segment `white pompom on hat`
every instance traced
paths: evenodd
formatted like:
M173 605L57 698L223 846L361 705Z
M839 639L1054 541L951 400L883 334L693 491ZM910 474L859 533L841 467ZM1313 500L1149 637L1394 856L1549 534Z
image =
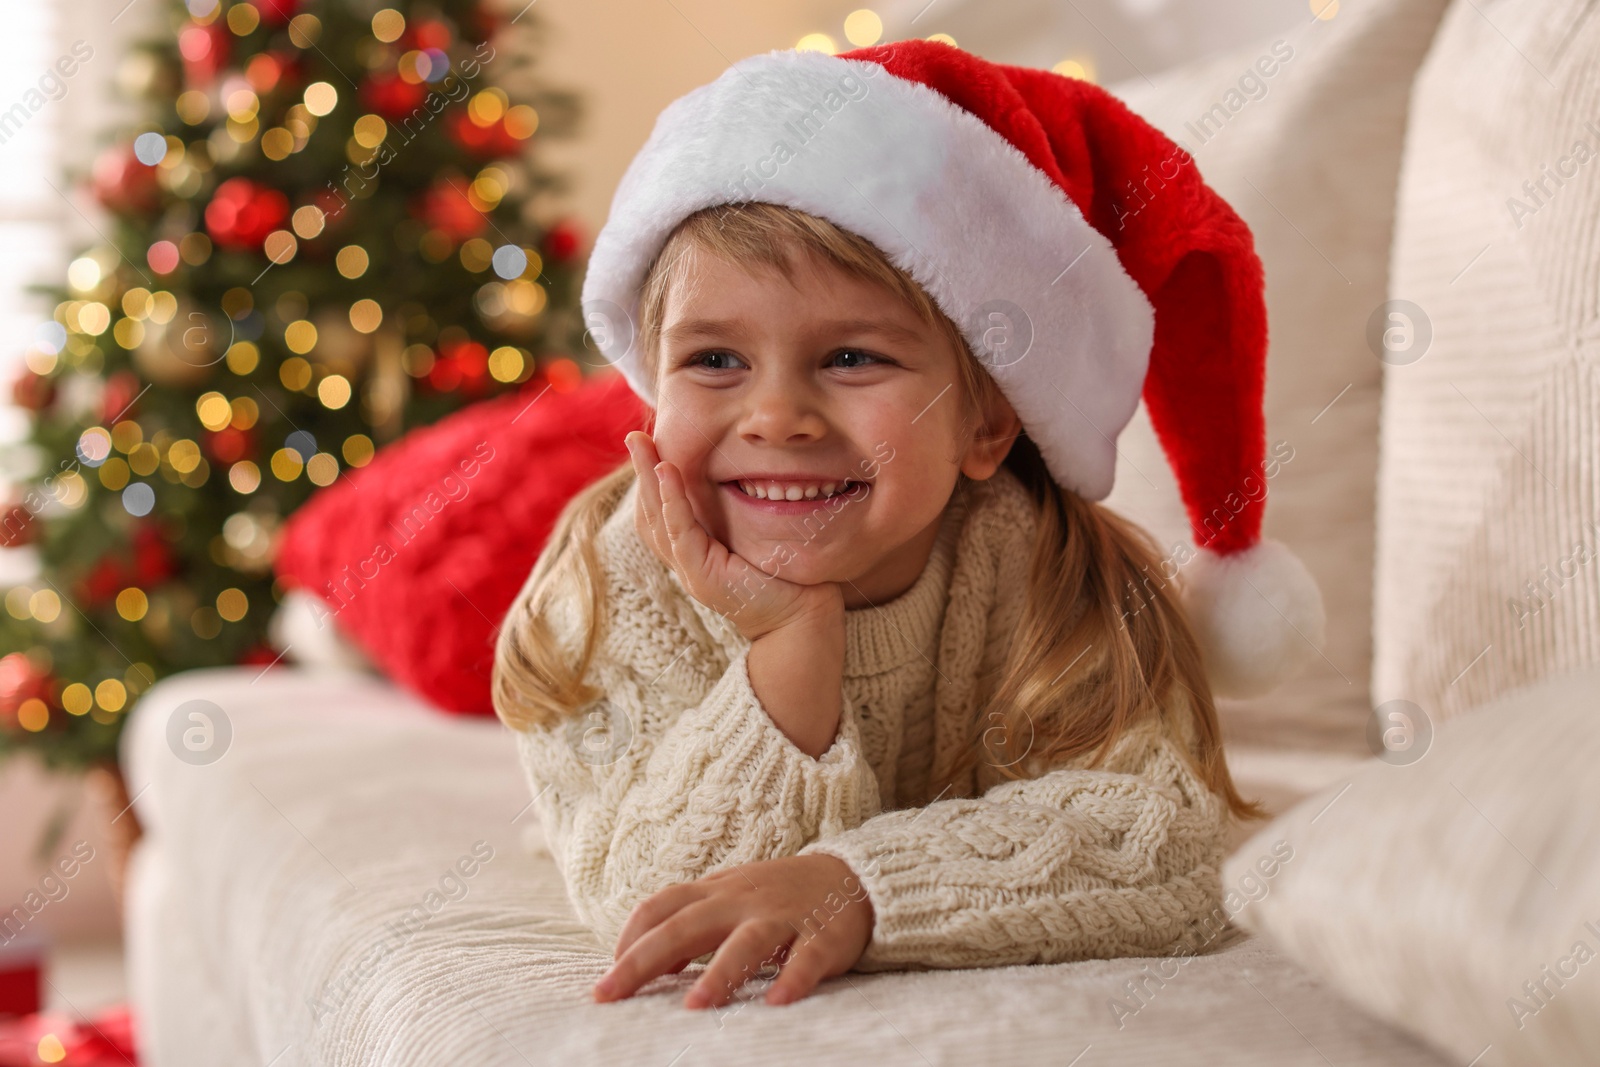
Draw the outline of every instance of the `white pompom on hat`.
M1301 668L1323 640L1324 608L1315 580L1286 546L1259 536L1267 496L1263 399L1267 332L1262 269L1247 225L1202 179L1187 153L1102 88L1047 71L995 64L946 44L911 39L835 55L782 50L751 57L667 106L618 188L607 223L597 236L582 292L585 318L600 349L648 403L654 399L634 344L640 286L659 249L684 217L720 204L761 200L822 217L871 241L922 286L958 327L1017 412L1058 484L1090 500L1103 500L1113 487L1117 437L1143 399L1177 479L1198 553L1182 579L1184 605L1218 694L1243 697L1265 692Z

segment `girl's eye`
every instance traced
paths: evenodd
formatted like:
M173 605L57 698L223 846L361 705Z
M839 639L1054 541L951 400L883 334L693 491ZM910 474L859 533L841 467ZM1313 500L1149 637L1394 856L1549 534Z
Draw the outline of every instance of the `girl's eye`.
M844 349L835 353L833 357L833 365L848 368L868 366L874 363L883 362L878 357L864 351L855 349Z
M698 353L689 360L691 365L716 370L728 369L740 365L737 359L732 353L721 350L711 350Z

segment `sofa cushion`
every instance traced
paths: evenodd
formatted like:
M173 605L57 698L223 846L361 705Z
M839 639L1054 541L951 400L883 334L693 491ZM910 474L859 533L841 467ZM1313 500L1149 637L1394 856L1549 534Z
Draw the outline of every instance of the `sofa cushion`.
M1385 365L1374 626L1374 699L1409 699L1440 720L1544 675L1600 660L1600 247L1600 25L1588 0L1537 0L1489 7L1460 0L1451 10L1417 81L1399 200L1391 297L1410 303L1412 347Z
M1269 497L1263 533L1289 545L1317 579L1328 611L1325 643L1303 674L1260 698L1218 701L1227 738L1266 747L1320 749L1338 746L1362 756L1371 651L1371 584L1380 364L1366 343L1366 322L1386 295L1393 204L1410 86L1446 0L1397 0L1388 3L1346 1L1330 21L1308 17L1298 28L1232 54L1112 87L1133 109L1188 149L1205 178L1249 224L1264 266L1270 339L1265 398L1269 465L1264 481ZM1169 548L1190 544L1186 513L1143 405L1120 437L1116 487L1106 503L1146 525ZM1141 197L1131 193L1123 210L1137 211ZM1147 195L1163 195L1154 181Z
M1236 921L1270 938L1280 949L1356 1003L1448 1051L1457 1064L1499 1065L1589 1063L1600 1046L1600 773L1600 667L1590 667L1513 691L1426 734L1422 730L1363 766L1350 780L1307 799L1249 839L1224 865L1223 885L1242 889Z
M447 712L493 715L490 682L497 629L536 560L560 511L575 493L627 457L621 438L644 424L645 410L620 375L608 370L568 393L551 390L512 394L467 407L380 450L372 462L319 491L287 521L275 564L279 580L295 597L275 629L292 648L298 633L312 646L299 661L321 663L372 662L389 677ZM334 627L364 655L318 646L317 635Z

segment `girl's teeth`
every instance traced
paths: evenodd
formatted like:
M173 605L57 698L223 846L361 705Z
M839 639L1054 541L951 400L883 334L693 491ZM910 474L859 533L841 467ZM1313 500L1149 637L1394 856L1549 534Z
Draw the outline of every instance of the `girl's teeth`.
M848 489L848 483L826 483L821 486L811 486L803 488L796 486L784 487L776 483L766 485L750 482L739 482L740 489L747 495L757 499L767 499L793 501L808 499L826 498Z

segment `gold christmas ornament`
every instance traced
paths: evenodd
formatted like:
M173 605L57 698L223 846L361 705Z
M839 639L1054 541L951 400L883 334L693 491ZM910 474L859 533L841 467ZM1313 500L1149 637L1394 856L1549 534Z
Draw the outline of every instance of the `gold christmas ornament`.
M171 387L193 386L209 381L231 340L232 323L218 311L206 312L187 299L180 299L175 313L163 323L152 317L146 320L143 339L133 351L133 361L143 376L156 384Z
M342 311L335 308L327 308L318 312L313 320L318 338L313 357L332 371L354 381L370 361L372 354L372 338L356 329L347 310Z

